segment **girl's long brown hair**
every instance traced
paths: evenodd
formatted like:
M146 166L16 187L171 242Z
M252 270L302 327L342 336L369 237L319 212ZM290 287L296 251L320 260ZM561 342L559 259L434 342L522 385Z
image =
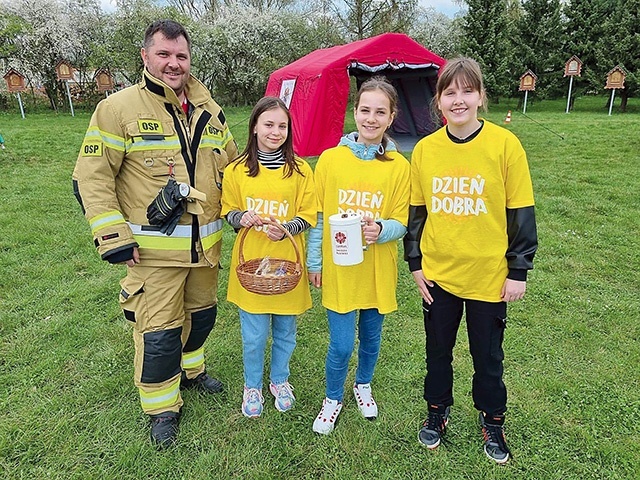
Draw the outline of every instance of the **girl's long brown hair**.
M294 171L302 175L298 161L295 158L293 147L293 135L291 119L291 114L283 101L276 97L262 97L256 104L252 111L249 122L249 136L247 144L243 152L236 158L237 162L234 168L241 164L245 164L247 168L247 172L250 177L254 177L258 175L259 171L258 150L257 136L254 133L254 129L261 114L267 111L279 108L286 113L288 121L288 134L286 139L281 147L285 161L284 172L284 177L290 177Z

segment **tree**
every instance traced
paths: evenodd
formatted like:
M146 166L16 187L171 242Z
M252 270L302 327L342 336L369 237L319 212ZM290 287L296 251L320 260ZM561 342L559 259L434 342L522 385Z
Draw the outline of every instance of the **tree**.
M551 94L551 96L561 96L564 89L564 82L561 81L564 64L567 59L564 46L564 27L561 17L561 5L560 0L524 0L522 4L523 11L521 18L517 21L519 34L517 38L518 50L524 69L531 69L538 77L536 92L540 95Z
M410 29L415 17L418 6L417 0L387 0L386 7L382 9L379 16L373 20L372 35L388 32L405 32Z
M366 38L385 32L403 32L408 30L417 7L417 0L330 0L330 7L335 17L340 23L345 34L350 40L357 40Z
M17 54L18 47L17 38L25 32L26 25L20 16L12 13L4 6L0 4L0 60L7 61L12 58Z
M58 82L55 67L60 59L69 59L72 52L80 47L79 42L61 4L55 0L17 0L8 6L9 13L19 18L25 27L18 35L15 41L18 47L14 56L21 66L24 74L34 84L43 86L53 109L56 109L64 103L65 92L62 82Z
M253 9L235 8L222 11L213 18L209 16L204 19L209 25L201 25L195 34L198 41L194 40L193 73L215 92L216 98L226 103L240 105L253 103L262 95L266 83L265 64L270 64L271 58L287 41L285 30L274 16L261 13Z
M108 38L107 17L102 11L98 0L69 0L64 7L65 14L69 20L70 25L74 32L74 36L77 41L69 54L68 59L78 72L80 92L84 98L87 93L87 86L92 93L94 90L93 71L102 65L96 63L95 53L100 45Z
M571 0L565 7L563 11L566 18L565 27L565 34L567 41L567 47L565 52L565 61L573 55L578 56L583 63L581 77L574 78L573 98L586 91L601 91L604 81L604 74L615 65L608 68L599 66L597 42L599 38L606 38L605 24L607 18L613 15L615 6L614 2L607 0Z
M278 13L276 12L290 11L295 4L297 0L236 0L234 1L228 1L226 5L231 7L235 6L249 8L262 13L271 12Z
M468 9L463 18L463 35L461 41L461 49L463 53L477 60L482 65L486 89L489 96L497 102L500 96L508 96L515 93L515 79L519 77L517 72L522 69L516 58L513 38L515 34L513 10L509 10L507 0L465 0Z
M274 12L290 11L294 9L299 0L168 0L166 2L178 12L193 19L199 19L207 15L210 17L213 15L221 14L225 8L247 8L255 10L259 12L265 12L269 11Z
M143 63L140 54L145 30L152 21L162 18L181 17L175 10L156 6L153 0L117 0L117 9L112 19L112 23L107 27L108 39L104 44L97 46L94 56L97 65L108 67L113 71L119 71L124 77L128 83L136 83L141 77Z
M186 16L196 19L200 18L208 12L217 12L224 2L220 0L168 0L168 4L176 9L177 11Z
M629 97L637 93L639 87L640 73L640 0L618 0L615 4L614 13L603 22L604 33L596 42L596 51L595 56L598 63L597 73L602 75L600 86L604 83L606 73L616 65L620 65L626 70L625 88L620 91L621 105L620 110L625 112Z
M272 12L260 12L254 9L236 7L231 9L224 9L216 15L206 15L201 23L192 29L194 39L193 72L225 103L238 105L255 103L264 93L269 74L273 71L297 59L313 50L326 46L328 35L327 24L322 22L315 23L300 15L281 12L277 15Z
M418 7L416 13L414 20L408 31L409 35L427 48L443 58L451 58L460 52L460 43L462 32L461 18L452 19L445 15L436 11L432 8Z

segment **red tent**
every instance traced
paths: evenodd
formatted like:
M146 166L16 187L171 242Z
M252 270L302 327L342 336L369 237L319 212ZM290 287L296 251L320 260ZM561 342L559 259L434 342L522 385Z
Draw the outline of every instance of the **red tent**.
M318 155L326 149L335 146L343 133L345 114L348 102L350 75L355 76L359 84L367 78L375 74L382 74L392 81L399 93L399 114L394 123L392 135L410 135L416 137L424 136L435 130L436 126L430 115L429 104L435 90L435 83L439 69L446 61L404 34L386 33L367 39L340 46L317 50L272 73L267 84L266 95L279 96L289 105L292 116L295 152L302 156Z

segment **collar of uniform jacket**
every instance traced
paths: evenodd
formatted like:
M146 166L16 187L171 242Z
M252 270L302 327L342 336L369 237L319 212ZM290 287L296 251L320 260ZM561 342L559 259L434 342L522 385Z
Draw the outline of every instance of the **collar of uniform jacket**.
M141 88L146 89L159 96L163 97L164 101L167 101L178 106L182 106L174 90L163 82L151 75L145 67L143 72L143 76L140 84ZM209 90L196 78L191 73L185 89L188 100L191 104L198 106L206 103L212 99Z

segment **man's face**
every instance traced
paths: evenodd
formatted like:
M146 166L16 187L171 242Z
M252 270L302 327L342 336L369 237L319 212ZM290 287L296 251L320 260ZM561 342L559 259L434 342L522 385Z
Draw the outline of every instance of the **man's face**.
M176 95L180 98L183 92L189 76L190 70L190 55L188 43L184 37L180 36L172 40L166 38L161 32L157 32L153 35L151 45L147 48L142 48L141 55L145 66L151 75L165 83L175 91Z

